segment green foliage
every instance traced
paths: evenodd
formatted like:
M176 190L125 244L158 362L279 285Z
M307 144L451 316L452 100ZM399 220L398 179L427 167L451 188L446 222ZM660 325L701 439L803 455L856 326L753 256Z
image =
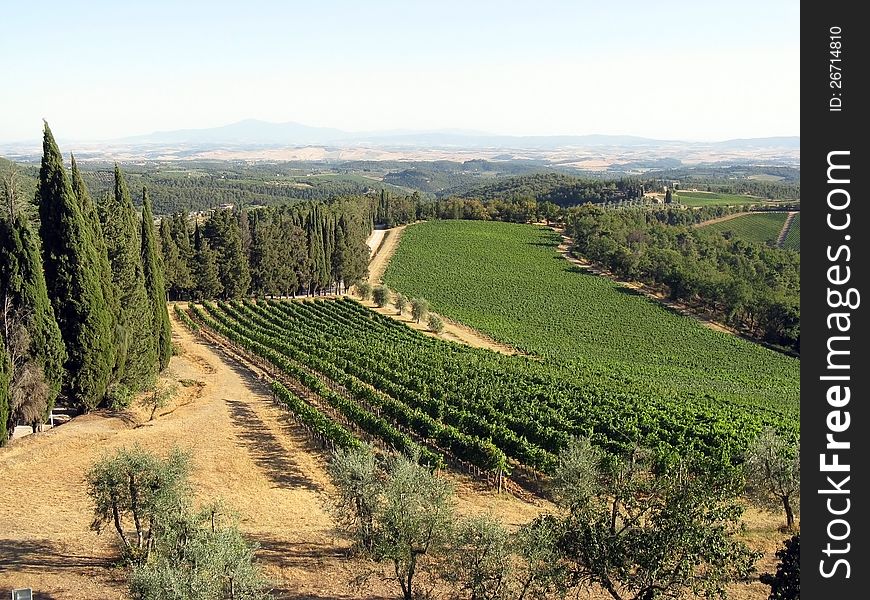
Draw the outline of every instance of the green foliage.
M195 513L183 512L166 521L156 543L153 558L146 563L134 566L130 578L130 590L133 600L223 600L229 598L236 600L264 600L272 597L265 589L265 580L254 564L254 556L257 546L246 541L241 534L235 519L219 504L212 504Z
M783 248L789 250L800 252L800 213L798 212L794 217L783 242Z
M195 231L194 256L192 272L195 286L194 295L197 299L210 299L222 296L224 289L219 275L217 254L212 249L207 239L201 235L197 224Z
M552 515L545 514L522 526L513 537L511 545L518 560L514 569L517 593L517 598L531 600L546 600L565 597L568 591L568 571L560 552L559 544L564 531L564 525L562 520Z
M361 300L367 300L371 297L372 291L372 285L365 281L363 281L356 284L356 291Z
M364 553L374 561L391 563L404 600L412 600L416 575L428 567L427 563L440 555L449 544L449 534L453 518L452 489L447 482L412 460L400 455L389 457L385 464L378 465L358 453L340 454L336 457L340 464L330 469L333 481L340 491L340 504L356 514L343 520L350 528L348 532Z
M176 315L189 330L194 333L198 333L200 328L190 317L187 312L182 309L177 303L174 307L174 311Z
M241 298L247 296L250 285L250 270L247 257L243 249L238 217L234 211L226 209L216 210L206 222L203 228L203 234L216 254L219 279L223 290L222 295L226 298Z
M158 410L166 407L169 403L176 395L178 391L178 385L168 382L158 382L155 388L142 396L140 402L142 406L150 411L149 421L153 420L157 411Z
M438 313L474 327L525 352L544 358L551 364L571 364L569 379L582 381L588 398L593 389L615 391L643 399L644 406L676 405L723 418L725 423L748 417L752 422L761 419L778 426L797 427L800 362L734 336L707 329L695 320L677 314L605 278L582 272L558 257L555 248L560 238L550 231L534 227L491 222L440 221L413 225L404 232L402 241L385 274L385 282L393 289L429 297ZM710 431L699 413L690 429ZM751 425L752 437L760 428Z
M172 353L171 328L169 320L167 304L163 262L158 250L151 206L147 191L143 189L143 211L141 223L141 239L142 245L141 252L146 291L148 295L153 332L153 336L155 340L158 364L158 370L162 371L168 366Z
M428 329L433 332L439 334L444 331L444 324L441 318L437 315L433 313L434 314L429 314L427 322Z
M390 289L383 285L379 285L374 287L372 291L372 298L375 304L379 307L383 308L389 303L390 299Z
M511 549L508 532L501 522L489 515L479 515L462 519L455 527L440 571L442 579L453 585L460 597L467 597L473 600L493 600L508 599L511 582Z
M39 207L44 272L48 292L67 352L63 389L71 401L87 410L93 409L104 397L114 362L114 316L111 311L112 303L105 298L101 257L94 239L94 225L88 223L68 177L58 148L47 123L44 132L43 153L37 196Z
M409 300L406 296L400 293L395 293L393 300L393 303L397 311L397 314L401 315L404 312L408 305Z
M418 323L428 315L429 309L429 304L427 300L421 297L411 299L411 308L412 318Z
M675 196L675 201L683 205L693 207L722 205L731 206L737 206L763 203L767 199L758 197L741 194L689 191L678 190Z
M749 447L745 456L746 476L746 490L750 497L761 507L771 511L785 510L786 527L793 528L795 521L795 511L799 509L800 491L800 443L778 434L773 428L766 428Z
M723 234L727 237L746 240L751 242L774 245L787 218L787 213L770 212L766 213L755 213L737 217L729 220L711 224L700 228L700 231Z
M776 555L780 560L777 567L775 575L764 574L762 581L769 584L771 588L769 600L800 600L800 533L784 541L784 547L777 551Z
M571 585L598 584L616 600L652 598L657 596L678 597L688 594L709 597L724 597L726 584L749 576L760 554L752 552L734 537L740 530L739 478L726 467L722 468L704 461L681 460L670 464L656 464L653 456L636 451L626 456L592 455L587 462L597 463L594 474L596 480L588 495L574 495L558 546L568 569ZM580 476L580 486L588 485L586 469L572 470ZM564 482L570 480L572 474L561 471L557 474Z
M141 226L133 205L128 187L121 169L116 164L114 172L114 191L99 208L112 274L112 280L119 307L118 320L121 333L120 349L113 379L135 393L152 386L158 369L157 344L155 337L154 312L147 292L142 257Z
M146 564L167 521L176 513L186 508L188 490L187 479L190 469L190 456L175 448L166 459L161 459L138 447L120 449L114 456L105 456L90 469L86 476L89 497L94 505L94 521L90 527L99 534L108 527L114 528L125 560L131 565Z
M0 219L0 323L10 320L4 330L8 335L16 318L22 321L19 325L25 329L29 342L28 348L18 348L17 352L26 353L27 357L40 371L47 387L45 400L45 416L50 412L60 391L63 379L63 366L66 359L66 352L63 340L48 293L41 260L38 240L24 219L11 216L9 219Z

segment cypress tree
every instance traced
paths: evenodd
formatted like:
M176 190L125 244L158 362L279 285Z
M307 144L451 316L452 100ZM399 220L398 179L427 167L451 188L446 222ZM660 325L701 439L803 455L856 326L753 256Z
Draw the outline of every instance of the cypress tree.
M198 222L195 227L194 238L194 258L193 272L196 288L196 298L201 299L213 299L219 297L224 291L219 277L216 254L200 231Z
M135 393L151 386L155 380L157 369L157 354L152 313L146 289L141 254L142 246L140 228L127 185L120 168L116 165L114 176L114 193L108 197L101 209L102 224L112 273L112 283L119 302L118 322L123 332L124 359L115 375L115 382Z
M176 213L168 222L167 227L169 236L177 249L178 257L177 262L167 264L172 270L172 281L170 285L170 294L177 298L189 298L196 284L194 280L193 273L195 254L190 241L190 235L186 216L182 213ZM169 248L168 255L172 255L172 244L167 243ZM166 233L161 228L161 239ZM160 227L168 220L163 219ZM166 259L167 253L163 253Z
M151 203L146 190L143 187L143 211L141 223L141 237L142 245L141 252L145 285L150 303L159 370L163 370L168 366L172 353L171 328L168 314L163 266L156 244Z
M48 295L51 300L67 353L63 389L69 399L86 410L93 409L104 398L112 368L114 348L112 316L104 295L99 269L100 261L94 241L64 167L61 154L46 122L44 130L43 153L37 192L40 217L40 236L42 240L43 264Z
M250 287L251 280L248 259L243 250L238 218L229 210L216 210L206 222L202 232L217 256L217 265L224 298L240 298L246 296Z
M67 356L62 337L47 290L37 240L27 221L12 214L8 219L0 221L0 302L4 303L4 308L11 312L10 317L15 314L26 315L25 325L30 341L27 355L41 368L47 388L46 403L46 414L50 412L61 389L64 374L63 367Z

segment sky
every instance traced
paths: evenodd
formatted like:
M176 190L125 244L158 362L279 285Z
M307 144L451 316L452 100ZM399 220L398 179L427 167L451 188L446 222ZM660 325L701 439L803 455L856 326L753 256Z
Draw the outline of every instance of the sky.
M10 3L4 8L0 50L0 142L38 139L44 117L59 140L107 140L161 130L214 127L250 118L360 131L461 129L511 135L619 134L700 141L799 134L799 1L685 1L437 1L185 1L47 1Z

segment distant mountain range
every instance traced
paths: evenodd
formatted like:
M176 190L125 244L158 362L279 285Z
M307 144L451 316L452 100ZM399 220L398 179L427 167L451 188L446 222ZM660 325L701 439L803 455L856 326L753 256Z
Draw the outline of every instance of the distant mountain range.
M488 134L483 132L446 130L424 131L348 132L333 128L313 127L293 122L277 123L248 119L231 124L212 128L165 131L113 140L113 142L125 144L164 144L211 145L216 144L280 146L351 146L364 145L427 148L504 148L546 150L568 147L653 147L681 145L708 146L712 148L733 150L765 148L799 149L801 139L796 136L728 140L710 143L661 140L625 135L604 135L512 136Z

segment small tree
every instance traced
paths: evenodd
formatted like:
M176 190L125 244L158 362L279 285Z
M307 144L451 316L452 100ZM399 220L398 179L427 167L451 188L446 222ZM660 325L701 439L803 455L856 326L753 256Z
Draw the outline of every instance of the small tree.
M390 299L390 292L388 288L384 285L379 285L373 288L372 294L373 300L377 306L383 308L389 303Z
M746 457L746 490L749 496L761 507L771 511L784 510L786 518L786 527L793 530L795 521L795 511L799 509L800 485L800 458L799 441L792 442L776 433L772 428L766 428L749 448Z
M760 578L772 588L768 600L799 600L800 596L800 533L784 541L784 546L775 553L780 560L775 575L766 574Z
M555 478L564 485L571 481L572 472L578 476L577 485L585 491L568 494L571 502L558 545L572 585L597 584L615 600L644 600L661 597L682 597L689 594L707 597L724 596L727 583L750 575L759 556L733 537L740 529L739 520L742 510L737 500L740 481L729 467L698 458L669 465L647 453L636 451L626 456L616 456L593 451L590 444L580 441L575 446L576 457L560 462Z
M333 481L340 491L341 497L340 504L356 514L347 516L348 530L366 556L376 562L390 563L405 600L411 600L417 576L423 568L431 566L423 559L434 559L441 556L447 546L453 518L451 487L448 483L407 457L401 456L390 456L384 464L378 464L364 454L353 452L346 454L337 453L336 459L340 464L330 468Z
M434 314L429 314L427 324L428 322L428 327L432 332L440 334L444 329L444 324L442 320L438 315Z
M396 293L393 300L393 303L397 311L397 314L401 315L407 307L408 303L408 298L400 293Z
M501 522L486 514L465 519L458 524L441 570L443 578L457 588L458 594L465 595L472 600L494 600L505 598L510 584L510 551L508 534Z
M411 300L411 306L412 316L418 324L426 317L429 311L429 302L422 298L415 298Z
M367 300L371 297L372 291L372 286L367 282L363 281L356 284L356 289L357 293L362 300Z
M113 457L106 457L97 462L87 474L88 493L95 505L92 527L98 534L111 523L117 533L125 560L132 565L145 563L153 550L157 534L167 516L184 510L186 506L187 481L190 465L189 456L175 448L164 461L138 447L122 449Z
M158 382L152 391L144 395L140 401L143 407L150 410L149 422L153 420L157 410L165 408L172 399L177 393L178 387L175 383L165 382Z
M519 529L512 539L512 548L518 560L514 573L514 587L516 600L547 600L564 597L567 592L568 573L558 547L564 528L562 521L551 515L542 515Z
M256 545L249 544L239 532L235 516L227 512L218 502L205 507L196 513L182 512L167 522L156 544L155 558L144 564L135 566L130 577L131 596L136 600L162 600L169 598L176 600L255 600L272 598L265 590L265 582L253 562Z

